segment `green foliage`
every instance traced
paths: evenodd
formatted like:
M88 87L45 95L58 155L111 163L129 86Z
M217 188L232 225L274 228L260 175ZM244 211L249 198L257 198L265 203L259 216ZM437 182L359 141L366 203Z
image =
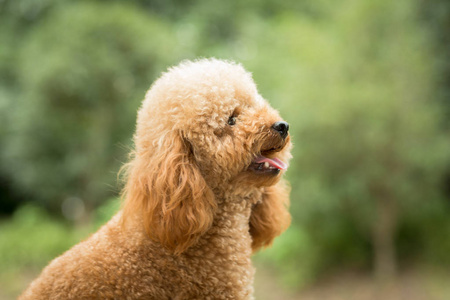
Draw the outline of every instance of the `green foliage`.
M293 225L285 233L275 240L274 244L269 248L256 255L255 259L268 265L277 270L282 283L291 288L300 288L312 283L319 272L320 256L308 232L303 228ZM290 264L285 262L290 259ZM297 259L293 259L295 256Z
M49 207L56 207L66 196L79 196L91 207L115 191L101 186L112 185L120 164L126 159L127 147L130 143L136 110L149 84L165 66L178 58L174 41L166 25L155 16L147 15L133 7L125 5L100 5L93 3L67 5L48 14L44 20L30 32L29 37L18 52L17 79L23 90L15 96L15 104L5 118L16 123L9 133L8 142L4 148L4 168L22 189L31 190L34 195Z
M75 228L68 223L57 218L52 217L42 208L28 204L21 207L17 210L9 221L0 223L0 260L2 263L2 272L12 271L17 268L30 268L39 270L51 260L62 253L81 240L85 238L88 233L94 231L101 225L105 224L118 210L120 206L119 198L112 198L95 211L92 224L88 223L81 227Z
M52 259L65 251L78 241L80 237L71 230L70 226L52 218L41 208L35 206L27 205L17 210L12 218L9 222L0 224L0 260L2 263L2 272L10 271L16 268L41 268Z
M26 205L19 208L14 214L11 219L3 220L0 224L0 262L1 266L0 271L0 297L8 299L12 299L21 292L32 277L36 276L45 265L85 237L87 233L86 229L75 230L68 224L52 217L44 209L31 205Z
M386 1L365 2L345 0L340 10L330 12L327 21L312 19L300 20L288 13L281 21L266 27L265 37L283 36L287 40L266 49L275 53L271 62L289 75L271 74L260 60L254 60L255 67L267 82L261 86L276 85L284 101L280 108L287 120L294 120L291 126L295 144L294 159L289 172L293 189L291 200L295 223L305 231L318 258L312 269L313 273L340 264L368 266L373 252L372 232L378 221L376 205L377 198L387 198L399 207L399 235L412 230L416 234L407 241L398 238L399 258L417 253L417 246L430 245L442 233L438 228L448 228L448 222L442 221L450 210L443 198L441 187L444 174L450 163L450 145L447 133L442 130L443 120L440 109L432 100L435 96L434 75L429 63L430 48L423 29L416 23L414 6L405 1L398 1L394 4ZM289 268L298 271L303 260L295 254L285 255ZM450 251L449 244L440 244L438 252L424 246L435 255ZM265 38L257 48L265 49ZM297 272L300 282L303 275ZM285 81L286 76L293 81Z
M113 198L108 201L97 209L94 214L92 224L88 223L81 227L76 228L66 222L51 216L42 208L28 204L19 208L14 214L10 220L4 220L0 224L0 260L1 264L0 273L0 285L3 289L0 293L0 298L5 292L5 295L17 295L24 287L19 278L26 281L32 278L26 278L28 273L33 277L37 275L44 266L48 264L51 260L60 255L77 243L86 238L90 232L94 232L99 227L108 221L119 209L119 199Z
M67 250L70 246L78 241L78 237L76 237L66 224L62 223L50 218L49 216L43 209L32 206L22 206L14 215L12 219L4 220L0 224L0 260L1 264L0 273L0 297L13 300L13 296L17 296L24 287L24 282L28 282L27 274L30 273L34 275L52 259Z
M98 228L103 225L110 220L113 215L117 213L120 209L121 201L120 203L120 198L112 198L107 201L98 207L95 211L94 217L94 221L93 223L95 228Z

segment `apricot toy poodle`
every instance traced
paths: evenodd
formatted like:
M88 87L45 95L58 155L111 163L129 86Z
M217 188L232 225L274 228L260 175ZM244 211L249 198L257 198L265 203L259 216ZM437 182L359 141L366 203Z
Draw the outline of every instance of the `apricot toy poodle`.
M96 233L51 262L18 299L252 299L254 269L251 263L251 253L272 243L273 239L284 231L290 223L290 216L287 210L289 190L285 181L281 177L291 156L289 126L258 92L251 75L236 63L213 59L204 59L193 62L186 61L164 73L150 88L138 113L136 133L134 137L135 147L131 160L126 166L126 183L123 195L123 208Z

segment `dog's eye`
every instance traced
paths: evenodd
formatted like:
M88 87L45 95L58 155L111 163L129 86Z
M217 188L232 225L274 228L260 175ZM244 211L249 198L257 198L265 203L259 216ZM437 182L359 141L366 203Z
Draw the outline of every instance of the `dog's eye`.
M237 118L240 112L240 110L237 106L237 108L235 108L233 112L230 116L227 122L228 124L228 125L232 126L236 124Z

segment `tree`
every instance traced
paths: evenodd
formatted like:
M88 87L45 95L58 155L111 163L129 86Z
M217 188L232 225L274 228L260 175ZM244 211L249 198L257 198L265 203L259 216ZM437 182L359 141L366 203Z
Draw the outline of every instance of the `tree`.
M166 66L178 60L179 51L173 45L176 41L165 23L154 16L145 14L135 8L122 4L102 5L94 3L76 3L54 9L26 36L18 55L16 70L19 91L6 97L9 109L6 118L10 120L2 153L3 169L11 176L18 187L28 191L46 206L53 209L59 209L59 205L65 197L80 197L90 209L109 196L117 193L114 179L120 166L126 159L135 120L135 113L146 90L152 81Z
M421 218L417 218L418 209L422 215L434 214L443 201L440 191L444 172L450 161L450 146L447 133L442 130L443 117L435 93L435 74L430 62L433 56L427 34L418 21L416 6L408 1L357 1L349 0L341 4L340 9L330 11L324 2L325 19L299 19L288 13L281 21L265 28L264 40L259 40L259 48L273 58L266 65L259 60L253 62L255 71L265 75L261 80L276 86L277 95L267 92L270 98L283 98L286 103L279 105L287 120L293 120L292 132L295 144L294 163L291 167L292 203L297 226L307 229L313 244L318 244L317 264L326 267L331 256L335 264L339 260L356 261L372 251L374 273L382 286L395 278L397 267L396 253L399 231L408 218L414 214L417 233L421 232ZM270 68L269 64L276 65L281 73L262 72L262 68ZM412 243L420 243L421 237L416 236ZM272 47L264 47L270 41Z

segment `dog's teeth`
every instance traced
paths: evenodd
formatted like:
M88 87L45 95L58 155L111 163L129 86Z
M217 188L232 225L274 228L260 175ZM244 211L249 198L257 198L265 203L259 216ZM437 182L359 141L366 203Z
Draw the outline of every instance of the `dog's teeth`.
M269 166L270 166L268 162L265 162L264 164L264 168L269 168Z

